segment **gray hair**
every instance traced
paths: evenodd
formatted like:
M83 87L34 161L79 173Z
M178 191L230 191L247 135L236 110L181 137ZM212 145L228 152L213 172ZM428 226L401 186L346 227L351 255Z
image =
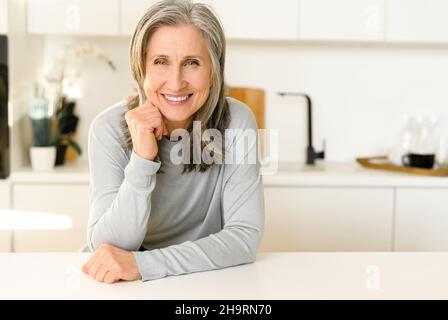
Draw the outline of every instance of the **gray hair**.
M136 26L130 44L130 63L132 74L137 86L138 94L128 98L128 111L145 103L147 99L143 86L146 68L146 50L151 37L161 26L177 26L185 24L193 25L200 30L206 41L211 61L211 85L209 95L205 103L193 116L193 121L200 121L202 134L206 129L218 129L224 137L224 131L227 127L230 120L229 108L225 96L225 89L224 76L226 43L222 25L212 10L207 4L195 3L189 0L162 0L151 6L143 15ZM196 170L205 171L213 165L202 164L194 164L184 164L184 172ZM125 133L124 140L126 147L132 148L132 141L129 130L123 116L122 125ZM202 142L201 150L207 147L206 143ZM192 125L188 130L191 134ZM191 151L193 146L191 142Z

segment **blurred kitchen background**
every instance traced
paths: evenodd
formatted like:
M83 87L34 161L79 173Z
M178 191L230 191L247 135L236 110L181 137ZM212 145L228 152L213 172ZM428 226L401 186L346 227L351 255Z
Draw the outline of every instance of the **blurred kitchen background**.
M364 168L355 159L377 156L391 157L401 146L407 119L435 119L432 152L436 154L433 170L447 166L448 136L448 2L443 0L211 0L201 2L211 4L222 21L227 38L226 83L229 87L255 89L263 92L263 100L257 107L257 119L267 129L279 129L278 151L279 169L277 174L264 176L266 209L266 225L262 250L277 251L447 251L448 244L448 177L437 177L418 173L400 173ZM0 186L0 251L77 251L85 244L88 212L88 184L87 137L90 123L98 113L133 93L133 83L129 69L128 50L132 30L143 11L155 1L145 0L0 0L0 63L7 66L7 92L3 93L0 112L3 130L0 137L2 178ZM33 142L29 106L39 107L42 89L36 89L36 83L50 77L60 61L70 66L65 85L66 107L75 106L71 119L76 119L76 130L70 133L71 140L83 151L80 156L72 145L67 150L64 163L49 171L36 171L31 168L30 153ZM318 159L315 166L305 166L308 129L306 99L292 96L279 96L278 92L299 92L307 94L312 100L313 145L316 152L322 151L325 139L325 159Z

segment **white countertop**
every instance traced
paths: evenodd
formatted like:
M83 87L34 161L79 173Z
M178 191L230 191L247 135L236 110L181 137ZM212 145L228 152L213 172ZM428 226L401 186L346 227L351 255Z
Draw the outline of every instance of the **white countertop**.
M11 173L8 179L11 182L43 183L74 183L89 184L89 169L87 163L78 162L74 162L60 166L55 167L52 171L44 172L37 172L33 171L30 167L22 168L16 171Z
M397 173L363 168L355 162L351 163L336 163L320 162L314 167L309 167L299 163L293 163L285 162L279 164L278 172L274 175L264 175L263 179L265 186L329 187L437 187L443 187L448 188L448 177L439 177L421 176L403 173ZM72 163L60 167L56 167L52 172L34 172L29 168L24 168L12 173L8 181L13 182L38 183L74 183L89 184L89 172L87 163Z
M403 173L399 173L365 168L355 162L351 163L337 163L319 162L316 166L312 167L297 163L279 163L278 172L274 175L267 175L263 176L264 184L272 186L299 186L309 187L313 186L318 187L392 187L443 187L448 188L448 177L434 177Z
M81 267L91 254L83 253L0 253L0 299L193 299L224 300L233 299L421 299L448 299L448 253L311 253L285 252L283 253L259 253L256 263L217 270L163 278L147 282L136 281L130 282L121 282L110 285L98 282L81 273Z

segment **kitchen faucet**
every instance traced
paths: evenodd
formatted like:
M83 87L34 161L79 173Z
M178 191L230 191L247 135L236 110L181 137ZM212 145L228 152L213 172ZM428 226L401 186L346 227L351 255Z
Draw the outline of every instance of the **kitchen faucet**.
M305 97L307 102L308 124L308 145L306 151L306 164L311 165L315 165L315 159L325 159L325 139L323 142L323 151L317 152L314 150L312 138L312 102L310 96L304 93L294 92L279 92L278 94L281 96L300 96Z

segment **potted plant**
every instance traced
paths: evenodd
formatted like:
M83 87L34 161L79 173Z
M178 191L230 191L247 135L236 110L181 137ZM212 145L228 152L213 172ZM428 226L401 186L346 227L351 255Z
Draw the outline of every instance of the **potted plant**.
M32 146L30 149L30 154L31 166L34 171L48 171L54 168L56 156L56 148L53 142L53 119L49 101L37 87L35 96L30 99L28 106L28 115L31 121L32 133Z
M66 45L58 48L53 52L54 56L44 68L44 85L46 89L46 95L49 99L49 111L54 117L54 137L53 144L56 148L56 156L55 165L63 165L66 159L69 159L68 151L70 147L77 155L81 155L82 151L80 146L75 139L75 133L79 119L74 113L76 102L82 95L79 83L83 63L88 56L93 57L106 62L107 66L115 72L116 68L109 56L103 52L96 46L90 43L72 44Z
M56 114L57 124L57 136L55 142L57 148L56 159L56 166L64 164L66 155L67 148L73 148L77 155L82 155L82 150L80 146L76 141L74 137L79 119L74 113L74 109L76 105L76 101L69 101L63 96L61 107L57 110Z

